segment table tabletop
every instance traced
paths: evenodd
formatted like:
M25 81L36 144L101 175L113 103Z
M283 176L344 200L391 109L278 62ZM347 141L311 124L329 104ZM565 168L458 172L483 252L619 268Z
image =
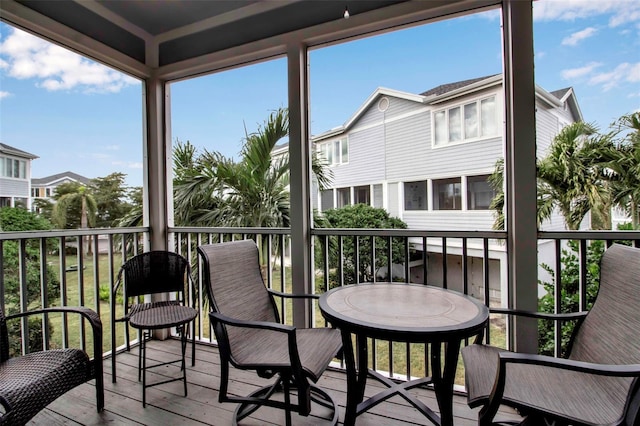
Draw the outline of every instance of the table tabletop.
M183 324L192 321L198 315L198 311L191 307L179 305L166 305L143 310L131 316L130 323L133 327L143 329L157 329L171 327Z
M346 328L353 332L367 333L369 331L379 337L382 335L392 339L400 338L405 339L409 336L436 337L441 334L447 336L447 340L459 336L466 336L484 325L489 316L488 308L478 300L470 296L457 292L423 284L387 283L366 283L346 286L333 289L321 296L319 302L320 309L327 320L339 328Z

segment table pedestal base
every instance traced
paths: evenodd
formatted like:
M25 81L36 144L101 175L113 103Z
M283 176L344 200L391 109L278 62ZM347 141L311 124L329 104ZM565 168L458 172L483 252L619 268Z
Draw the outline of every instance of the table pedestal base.
M393 396L398 395L402 397L411 404L435 424L441 424L440 416L422 402L406 391L414 388L427 385L433 382L431 377L421 378L406 382L396 382L387 377L382 375L375 371L368 369L369 376L374 378L389 388L358 404L355 415L356 416L368 410L378 404Z

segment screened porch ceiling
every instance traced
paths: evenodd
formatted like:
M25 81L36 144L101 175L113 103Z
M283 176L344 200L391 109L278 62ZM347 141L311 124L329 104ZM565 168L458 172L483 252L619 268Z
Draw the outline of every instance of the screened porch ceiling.
M497 3L492 1L446 0L414 1L400 0L271 0L179 0L3 0L0 6L2 19L14 25L140 78L157 77L168 80L175 79L285 53L287 44L293 41L310 45L332 42L422 20ZM350 19L343 19L345 8L349 11Z

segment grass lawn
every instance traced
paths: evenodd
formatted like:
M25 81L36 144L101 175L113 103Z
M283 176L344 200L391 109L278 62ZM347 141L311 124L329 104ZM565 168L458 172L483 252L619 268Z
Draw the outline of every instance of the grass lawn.
M83 305L99 311L103 326L103 352L111 351L111 309L109 301L110 283L109 256L99 254L97 273L95 271L93 257L89 256L84 261L85 268L81 271L73 270L66 272L66 286L67 290L66 305L74 306ZM391 345L386 341L377 340L375 350L375 367L382 371L389 371L389 353L392 353L394 375L405 376L408 354L411 363L410 374L415 377L424 376L430 358L425 352L425 344L394 343ZM70 346L77 348L82 337L79 316L71 314L68 318L68 338ZM53 331L51 335L52 347L62 347L62 315L51 315L50 319ZM492 345L504 347L505 341L504 329L492 324L491 329ZM116 346L124 345L124 324L118 323L116 330ZM122 259L120 254L113 254L113 279L115 283ZM199 321L202 321L203 337L209 338L209 315L201 315ZM456 384L464 384L464 368L461 358L458 363ZM324 326L325 322L315 302L315 326ZM84 326L84 332L87 348L92 348L93 343L89 326ZM56 271L60 271L59 256L49 256L48 261ZM291 292L291 275L288 268L285 272L285 291ZM291 324L291 303L289 299L285 305L286 315L286 323ZM276 268L273 272L276 289L280 290L279 285L280 270ZM102 299L96 306L96 277ZM116 307L118 317L122 315L123 307L121 301ZM73 262L74 257L67 256L67 267ZM370 353L373 360L373 342L370 341ZM137 336L135 328L130 330L133 339ZM50 305L60 305L59 301L52 301ZM370 367L374 367L371 360Z

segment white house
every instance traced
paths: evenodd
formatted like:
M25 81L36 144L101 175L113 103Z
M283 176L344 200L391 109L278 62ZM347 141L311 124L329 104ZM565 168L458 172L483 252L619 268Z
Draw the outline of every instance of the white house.
M488 208L495 193L486 178L494 171L497 160L504 157L504 99L502 75L493 75L438 86L420 94L408 93L379 87L343 125L313 137L315 148L322 153L333 171L332 187L314 195L313 205L320 211L357 203L364 203L384 208L393 216L400 218L411 228L425 230L491 230L495 214ZM559 130L569 123L583 119L572 88L549 92L538 86L536 90L536 133L538 157L542 156ZM506 292L500 291L507 281L506 251L504 246L496 242L490 246L490 295L497 301L506 297ZM441 280L442 274L431 268L440 268L442 252L441 241L428 242L425 248L420 238L410 243L415 251L427 250L429 282ZM482 294L482 259L472 257L468 266L471 274L471 293ZM452 240L447 246L448 262L461 262L461 248ZM563 219L557 216L543 226L545 230L565 230ZM412 268L411 281L421 282L423 267ZM539 242L540 262L549 262L544 242ZM469 255L482 256L481 246L474 247L470 246Z
M31 161L39 157L35 155L21 150L0 142L0 207L11 207L22 206L28 209L31 209L30 190L31 166Z
M54 194L55 189L60 185L64 183L71 183L76 182L87 186L90 182L90 179L70 171L64 172L41 178L35 178L31 179L31 195L32 199L42 199L51 200Z

